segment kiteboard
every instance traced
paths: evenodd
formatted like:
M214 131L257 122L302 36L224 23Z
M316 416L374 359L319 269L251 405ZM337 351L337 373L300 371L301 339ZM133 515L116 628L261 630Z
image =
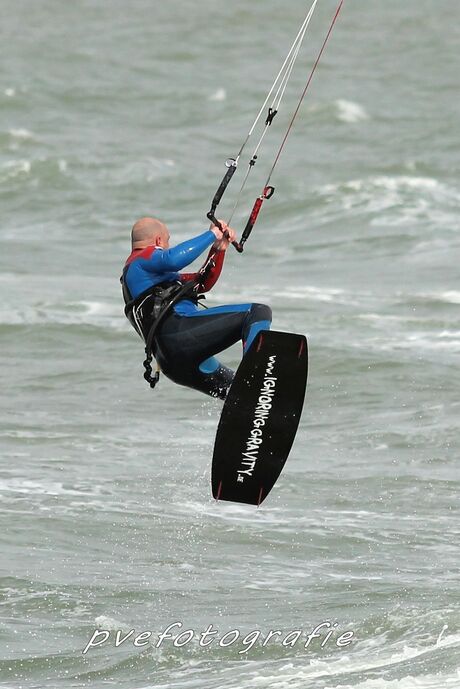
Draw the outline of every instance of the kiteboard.
M215 499L256 505L260 505L270 492L280 474L287 459L295 438L303 407L307 382L308 360L307 340L304 335L272 331L261 331L242 360L228 393L222 412L215 441L212 465L212 492Z

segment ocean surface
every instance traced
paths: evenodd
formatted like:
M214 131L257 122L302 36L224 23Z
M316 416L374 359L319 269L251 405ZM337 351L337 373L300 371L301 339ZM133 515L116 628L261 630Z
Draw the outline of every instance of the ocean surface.
M0 467L0 685L12 689L149 689L460 689L460 433L460 184L459 135L460 12L457 0L347 0L274 176L275 196L266 202L243 256L229 250L223 275L207 301L210 305L254 300L272 305L275 329L306 333L311 351L306 406L292 453L275 488L259 509L211 499L210 462L221 403L163 379L153 393L142 379L143 346L123 315L119 276L129 249L129 231L137 217L153 214L168 223L174 244L204 231L211 199L225 170L224 159L236 154L310 6L299 0L169 0L78 0L74 2L20 0L2 5L0 77L0 336L1 340ZM279 113L268 133L233 223L240 232L267 174L336 7L335 0L320 0ZM228 218L244 169L244 163L223 199L218 215ZM237 345L221 356L226 365L237 366L241 353Z

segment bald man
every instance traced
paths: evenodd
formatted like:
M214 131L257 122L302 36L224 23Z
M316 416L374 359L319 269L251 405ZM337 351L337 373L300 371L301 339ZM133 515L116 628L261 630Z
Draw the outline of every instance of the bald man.
M132 251L126 262L121 279L125 304L125 313L136 331L146 342L153 326L155 330L152 346L154 356L163 373L174 382L198 390L214 397L225 398L234 376L234 371L221 364L214 356L239 340L243 342L243 354L247 351L259 331L269 329L271 324L271 308L262 304L251 303L220 306L201 310L198 306L198 296L195 291L186 295L165 312L164 306L188 284L192 287L197 281L198 273L185 273L179 272L210 248L205 264L208 268L204 278L200 280L200 293L210 291L220 276L226 251L230 243L235 240L235 232L221 220L223 232L215 225L198 236L170 248L170 235L167 226L157 218L143 217L135 223L131 231Z

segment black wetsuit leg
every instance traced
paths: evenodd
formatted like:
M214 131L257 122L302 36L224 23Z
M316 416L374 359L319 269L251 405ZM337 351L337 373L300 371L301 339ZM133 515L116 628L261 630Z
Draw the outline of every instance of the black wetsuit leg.
M271 320L271 308L262 304L240 304L231 306L215 307L189 315L180 315L173 313L167 317L160 327L154 343L155 356L165 375L176 383L196 389L214 397L225 398L234 376L234 371L220 363L214 356L242 339L245 352L259 331L270 328Z

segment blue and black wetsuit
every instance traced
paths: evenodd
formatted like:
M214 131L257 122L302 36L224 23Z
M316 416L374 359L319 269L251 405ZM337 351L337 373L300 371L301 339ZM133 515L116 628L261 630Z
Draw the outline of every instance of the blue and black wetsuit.
M196 301L184 299L176 304L160 325L154 339L153 350L156 359L165 375L175 382L198 390L212 396L224 399L235 373L219 362L214 356L239 340L243 341L243 352L247 351L259 331L271 328L271 309L265 305L252 303L228 305L199 310ZM145 338L152 321L152 312L142 307L142 295L146 294L146 304L150 291L154 286L194 280L197 273L179 273L215 242L215 234L209 230L168 250L153 246L133 251L126 262L122 280L131 298L137 299L141 306L137 311L139 321L136 328ZM210 290L216 282L222 269L225 252L220 250L214 258L214 265L203 284L203 292Z

